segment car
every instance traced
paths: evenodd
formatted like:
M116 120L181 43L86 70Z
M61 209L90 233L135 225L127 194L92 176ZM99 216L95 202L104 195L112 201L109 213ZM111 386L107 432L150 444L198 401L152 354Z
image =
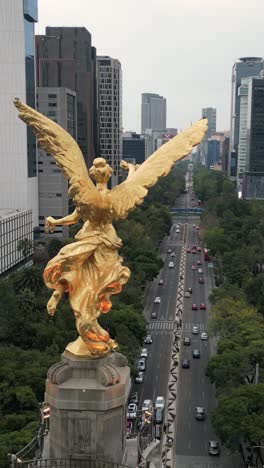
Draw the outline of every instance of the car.
M202 274L203 272L202 268L199 268L198 270L198 274Z
M184 295L186 299L187 298L190 298L191 296L189 292L187 290Z
M182 367L183 369L187 369L190 368L190 360L188 359L182 359Z
M202 249L199 245L197 248L198 253L199 252L203 251L202 250Z
M219 445L217 441L212 440L210 441L209 441L208 445L208 449L209 455L218 456L219 456L220 452Z
M198 226L196 226L196 230L199 230L201 228Z
M144 340L144 343L147 344L152 344L153 340L151 335L147 335Z
M142 358L138 360L137 365L137 369L140 371L145 371L146 367L146 362L145 358Z
M175 264L174 266L174 262L169 262L168 268L169 267L170 268L174 268Z
M203 341L207 341L208 339L208 334L206 332L202 332L201 335L201 340Z
M191 268L192 270L196 270L196 265L193 264Z
M206 304L202 303L200 305L200 310L206 310Z
M161 298L160 297L156 297L154 300L155 305L156 304L160 304L161 302Z
M197 225L193 224L193 228L196 228L196 226Z
M175 257L175 253L173 251L171 254L171 257Z
M186 252L189 253L191 253L191 249L189 248L187 248Z
M144 372L140 371L136 376L134 380L136 384L137 383L143 383L144 376Z
M199 267L202 263L200 260L197 260L197 264ZM198 271L199 271L199 270L198 269Z
M167 253L171 253L173 251L169 248L167 251Z
M164 410L161 408L157 408L155 411L155 423L158 424L162 424L163 422L164 414L163 416Z
M164 280L163 279L159 279L158 285L159 284L160 285L164 285Z
M176 229L179 229L180 228L180 224L177 224L176 227Z
M199 349L193 349L192 355L194 359L199 359L200 357L200 353Z
M141 352L141 353L140 357L143 358L147 358L148 356L148 350L145 348L143 348Z
M193 303L192 306L192 310L198 310L198 308L197 304Z
M176 229L176 234L180 233L180 229Z
M142 412L148 411L152 411L153 408L152 401L153 400L147 399L143 401L142 410Z
M135 392L131 394L129 401L129 403L134 403L138 404L139 400L139 397L138 392Z
M151 314L151 318L153 319L157 319L157 312L155 311L154 310Z
M199 332L199 327L195 325L192 327L192 334L198 334Z
M198 279L199 284L204 284L204 278L203 277L199 277L199 281Z
M196 249L192 249L192 254L196 254Z
M205 412L205 408L201 407L195 407L194 412L195 419L200 420L205 420L206 415Z
M187 291L191 294L192 294L192 288L190 287L186 289L188 290Z
M127 419L136 419L137 413L137 405L134 403L129 403L128 407L127 408Z
M186 346L190 346L190 343L191 341L189 337L184 337L184 345Z
M161 408L164 409L165 405L165 400L163 396L158 396L155 401L155 409Z

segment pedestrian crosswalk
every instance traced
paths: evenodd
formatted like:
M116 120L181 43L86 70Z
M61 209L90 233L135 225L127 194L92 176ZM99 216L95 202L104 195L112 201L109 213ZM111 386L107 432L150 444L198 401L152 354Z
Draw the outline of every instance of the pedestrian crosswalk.
M160 331L164 330L168 330L173 331L177 324L173 321L155 321L148 323L148 329L149 331L154 330L160 330ZM191 331L193 326L198 326L199 330L199 332L203 332L208 330L206 324L197 322L187 322L182 324L182 331Z

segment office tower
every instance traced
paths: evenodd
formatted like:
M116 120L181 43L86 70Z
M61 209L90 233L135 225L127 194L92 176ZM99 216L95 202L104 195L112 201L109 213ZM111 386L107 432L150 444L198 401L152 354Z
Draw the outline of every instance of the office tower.
M201 152L202 164L206 164L208 149L208 140L216 131L216 108L211 107L207 107L202 109L202 118L207 118L208 120L208 130L202 142L201 143Z
M91 44L91 35L87 29L83 27L46 27L46 35L36 36L37 81L38 87L63 87L76 92L77 102L77 141L81 149L88 167L90 167L97 152L97 131L96 92L96 50Z
M207 152L206 165L208 169L209 169L216 164L219 164L220 160L220 142L218 139L210 138L207 141Z
M68 180L61 170L56 164L54 157L43 150L39 149L38 154L39 199L39 225L41 237L68 237L68 226L56 226L55 230L53 234L45 234L44 226L46 217L51 216L55 218L60 218L68 215L74 208L69 206L68 187ZM40 112L64 128L76 139L77 127L77 104L76 93L66 88L53 88L39 87L37 90L37 107Z
M37 176L36 141L31 129L18 119L16 110L13 103L14 98L17 97L35 108L35 84L34 75L35 71L34 50L34 24L37 20L37 1L27 2L20 0L11 0L7 2L0 0L1 13L0 26L1 48L0 60L1 66L0 109L1 116L0 121L1 142L0 149L1 170L0 175L0 208L29 209L33 209L33 227L38 225Z
M141 114L141 132L142 134L146 133L146 129L150 129L154 131L164 131L166 128L166 100L164 97L157 94L147 93L142 93Z
M136 164L142 164L145 160L145 139L135 132L124 132L122 138L123 155L123 159L128 160L134 160Z
M257 76L263 69L263 59L258 57L243 57L238 59L233 66L232 73L231 107L230 137L229 159L228 164L228 175L233 178L237 177L239 133L240 121L240 101L239 88L241 85L241 79L243 78Z
M119 60L106 56L99 56L97 59L97 72L98 94L98 110L99 132L99 155L107 160L113 171L111 182L112 187L118 184L121 176L121 171L120 164L122 157L122 72Z

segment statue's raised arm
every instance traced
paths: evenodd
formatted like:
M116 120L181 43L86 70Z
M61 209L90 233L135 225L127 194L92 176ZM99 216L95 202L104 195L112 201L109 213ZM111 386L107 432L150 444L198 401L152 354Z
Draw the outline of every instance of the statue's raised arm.
M106 186L113 171L103 158L96 158L88 173L82 154L77 144L69 134L56 123L16 99L15 105L19 111L19 117L32 128L37 137L39 146L47 152L53 155L57 164L69 179L69 194L77 208L73 213L61 219L47 218L46 227L48 231L53 231L56 224L72 224L81 219L84 223L72 244L68 244L47 264L43 277L46 285L54 291L47 305L48 313L53 316L64 292L68 292L69 300L75 316L79 338L67 346L66 350L77 356L101 357L116 349L117 344L99 324L97 320L100 314L109 312L112 305L110 299L111 295L119 293L131 275L129 269L122 264L123 260L118 254L118 250L122 245L122 241L117 235L112 224L113 219L126 218L130 210L142 203L150 187L154 185L160 177L168 174L174 163L190 153L193 147L202 140L207 130L207 123L205 119L198 122L192 127L171 140L160 148L140 166L122 162L122 167L129 171L127 180L110 191ZM96 183L91 182L90 175Z

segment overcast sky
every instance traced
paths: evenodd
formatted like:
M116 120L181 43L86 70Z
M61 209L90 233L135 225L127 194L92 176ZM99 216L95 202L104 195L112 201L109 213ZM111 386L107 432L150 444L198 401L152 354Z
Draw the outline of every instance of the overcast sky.
M233 64L236 58L244 56L264 56L263 22L264 14L264 0L39 0L39 22L36 26L36 34L44 34L46 25L57 26L84 26L91 32L93 45L97 48L97 55L108 55L121 61L123 73L123 126L125 130L140 130L140 122L141 92L150 92L160 94L167 98L167 127L183 128L201 117L201 107L217 107L217 130L229 129L230 111L231 74Z

